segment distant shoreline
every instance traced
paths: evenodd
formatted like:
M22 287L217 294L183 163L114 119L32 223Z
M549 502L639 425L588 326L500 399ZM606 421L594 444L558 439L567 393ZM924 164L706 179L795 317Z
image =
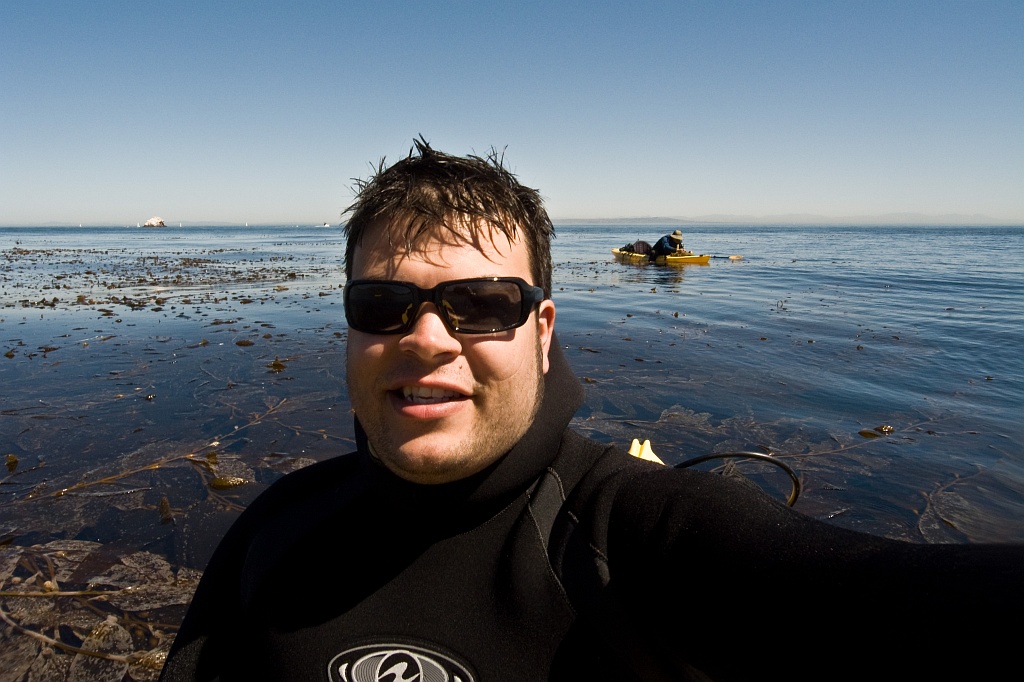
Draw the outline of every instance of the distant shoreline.
M918 214L886 214L870 216L857 216L835 217L801 214L791 215L761 216L722 215L704 216L692 218L666 217L600 218L552 218L554 225L734 225L776 226L799 225L826 226L861 226L982 227L989 226L1012 227L1024 227L1024 221L1003 221L986 216L949 215L933 216Z
M1024 227L1024 221L1001 220L981 215L934 215L897 213L893 214L865 215L837 217L803 214L757 216L735 215L712 215L693 217L646 216L607 218L551 218L554 225L588 225L599 226L630 225L705 225L726 226L731 225L754 226L850 226L949 227ZM339 229L344 225L336 222L325 227L323 223L284 222L255 222L239 223L219 221L172 221L182 228L240 228L293 227L329 230ZM0 229L15 228L109 228L157 230L177 228L169 222L166 227L137 227L115 223L93 222L36 222L32 223L1 223Z

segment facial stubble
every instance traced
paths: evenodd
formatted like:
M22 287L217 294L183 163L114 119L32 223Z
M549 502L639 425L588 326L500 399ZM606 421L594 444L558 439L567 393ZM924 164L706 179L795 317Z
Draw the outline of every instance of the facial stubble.
M363 387L351 392L350 397L355 414L367 435L373 455L399 477L418 482L437 482L455 480L477 473L502 457L520 440L530 427L538 413L544 396L543 350L537 323L534 333L533 367L529 370L536 379L533 392L533 403L529 410L518 414L522 417L514 421L510 418L516 414L516 408L530 397L526 395L497 396L497 400L508 403L500 414L481 415L483 420L459 442L447 443L424 460L431 462L429 466L407 471L399 465L410 460L400 455L400 450L404 443L396 442L394 430L388 428L382 409L374 409L372 392ZM346 370L349 377L353 375L351 371L352 363L360 361L353 357L349 342L346 353Z

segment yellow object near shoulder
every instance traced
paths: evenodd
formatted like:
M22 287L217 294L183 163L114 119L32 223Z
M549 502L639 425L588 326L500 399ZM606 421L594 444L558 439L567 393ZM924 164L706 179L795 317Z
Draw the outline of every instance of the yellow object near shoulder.
M633 439L632 443L629 449L629 454L635 457L660 464L665 464L652 450L649 440L645 440L641 446L639 439Z

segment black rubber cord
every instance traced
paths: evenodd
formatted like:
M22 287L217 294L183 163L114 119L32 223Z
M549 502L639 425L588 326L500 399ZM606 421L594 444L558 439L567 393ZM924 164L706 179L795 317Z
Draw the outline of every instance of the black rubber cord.
M756 459L769 462L783 469L788 475L793 483L790 495L787 501L787 505L792 507L798 499L801 489L799 477L792 468L782 461L768 454L749 451L738 451L740 452L716 453L696 457L677 464L674 468L685 468L708 461L721 459L736 458Z

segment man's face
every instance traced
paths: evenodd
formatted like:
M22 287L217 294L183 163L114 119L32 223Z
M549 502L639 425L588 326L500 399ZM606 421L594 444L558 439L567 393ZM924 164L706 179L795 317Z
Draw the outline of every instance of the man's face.
M377 457L395 474L413 482L435 484L462 479L483 469L506 453L529 428L541 398L555 316L554 302L545 299L522 327L498 333L470 335L451 332L432 303L424 303L411 329L404 334L380 335L350 330L347 348L347 371L350 399ZM519 277L533 284L527 250L521 240L510 245L502 235L473 244L449 244L430 237L409 251L390 245L385 230L379 227L369 230L353 255L352 279L406 280L426 289L446 280L494 276Z

